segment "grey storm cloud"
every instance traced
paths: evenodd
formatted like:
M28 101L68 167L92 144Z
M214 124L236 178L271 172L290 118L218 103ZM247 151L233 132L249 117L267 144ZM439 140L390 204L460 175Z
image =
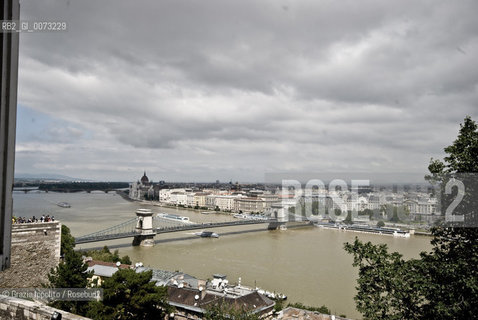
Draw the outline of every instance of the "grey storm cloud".
M478 4L474 1L261 1L82 1L24 0L20 17L24 20L59 20L68 22L68 32L21 34L19 96L20 104L72 123L94 133L94 139L87 142L92 148L100 139L125 150L149 150L150 154L162 153L162 171L171 170L181 157L189 159L180 162L190 173L206 167L251 179L261 178L245 176L242 167L258 166L262 170L308 170L312 167L369 169L373 161L384 170L422 170L430 156L440 155L443 147L450 143L465 115L478 116L478 73L475 68L478 51L478 20L474 17ZM243 163L238 163L238 154L242 155Z

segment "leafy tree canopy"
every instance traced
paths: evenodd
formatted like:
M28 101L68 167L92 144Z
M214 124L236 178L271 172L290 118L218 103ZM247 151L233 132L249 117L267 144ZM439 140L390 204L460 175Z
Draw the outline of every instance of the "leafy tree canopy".
M151 283L152 271L137 273L131 269L121 269L115 273L111 278L107 278L102 285L104 297L102 302L90 302L89 306L89 310L86 315L91 318L104 320L115 319L123 319L127 320L140 319L161 319L173 309L167 304L167 290L165 286L158 287L153 281Z
M303 304L299 302L295 302L297 303L289 303L288 306L291 307L307 310L312 311L314 311L325 314L331 314L331 310L324 305L323 305L319 307L308 306Z
M353 244L345 243L345 250L354 255L354 259L353 266L359 267L359 274L357 292L355 298L357 310L361 312L367 319L422 319L422 314L420 307L424 302L424 298L420 291L424 281L421 276L423 267L419 260L413 260L405 261L399 253L388 253L386 245L374 245L369 242L363 243L356 238Z
M128 255L126 255L122 257L119 256L119 252L120 251L116 250L112 253L107 246L104 246L103 249L99 250L88 250L81 253L85 256L90 257L94 260L96 260L108 262L118 262L125 264L132 264L131 260Z
M465 178L465 195L456 211L465 217L465 224L448 223L432 228L432 241L433 249L430 253L422 252L419 259L403 260L400 254L388 252L385 245L374 245L370 243L362 243L357 238L353 244L345 243L345 250L354 256L353 265L359 267L358 292L355 297L357 308L368 319L474 319L478 313L478 231L476 221L478 204L477 199L476 174L478 170L478 126L470 117L466 117L456 140L444 150L447 155L443 161L432 159L429 166L430 175L426 176L427 180L433 183L441 183L441 193L446 201L450 199L444 192L444 186L454 178ZM456 193L451 197L456 197Z
M75 239L71 234L70 230L66 225L62 224L61 227L61 255L64 255L66 252L74 250L75 244Z
M91 277L91 273L86 272L88 266L83 261L81 253L74 251L75 241L74 237L71 236L70 229L66 226L62 224L61 251L63 254L63 258L56 268L52 268L48 276L49 282L48 287L57 288L85 288L87 285L87 278ZM81 301L56 301L50 304L57 308L77 314L83 314L85 311L86 303Z

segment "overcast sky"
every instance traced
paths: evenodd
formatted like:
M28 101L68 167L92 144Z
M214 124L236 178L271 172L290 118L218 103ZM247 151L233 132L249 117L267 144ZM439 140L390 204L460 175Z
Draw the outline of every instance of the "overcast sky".
M55 173L87 179L132 181L140 178L145 169L152 181L263 181L265 174L277 172L412 172L423 176L431 157L443 157L443 148L452 143L465 116L478 120L478 1L404 0L292 1L207 1L107 1L89 0L73 1L21 0L21 19L33 21L68 21L67 33L21 33L20 50L16 173Z

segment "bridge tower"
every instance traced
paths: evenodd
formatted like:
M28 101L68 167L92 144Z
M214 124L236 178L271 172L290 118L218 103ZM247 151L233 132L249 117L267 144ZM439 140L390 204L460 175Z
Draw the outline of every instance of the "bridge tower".
M276 221L272 222L269 223L268 228L269 230L284 229L286 224L288 220L288 212L289 206L285 204L281 203L271 204L271 218L276 219Z
M136 210L137 217L136 232L141 234L134 236L133 242L133 246L154 246L154 239L155 233L153 229L152 211L149 209L140 209Z

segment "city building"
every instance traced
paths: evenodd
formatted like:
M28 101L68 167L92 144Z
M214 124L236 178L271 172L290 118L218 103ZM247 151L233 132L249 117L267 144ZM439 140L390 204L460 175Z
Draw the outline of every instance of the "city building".
M263 199L254 197L243 197L235 199L235 211L238 212L248 213L255 212L264 212L265 206L265 202Z
M128 269L132 267L131 265L124 264L111 262L107 262L95 260L93 260L90 258L86 258L85 260L88 266L86 272L93 271L93 276L87 280L91 285L96 286L100 286L104 280L104 278L108 278L112 277L114 273L121 269Z
M191 282L174 280L168 284L168 303L176 308L174 315L174 319L201 319L208 309L215 306L225 305L238 311L244 311L256 314L261 318L267 318L272 316L275 302L256 290L241 285L239 279L239 284L231 286L225 276L221 275L214 275L212 280L208 282L202 281L194 282L190 285Z
M220 196L215 196L215 206L219 208L220 210L225 211L234 211L235 209L235 201L241 197L241 196L234 195L236 196L230 195L218 195Z
M206 197L211 194L210 193L204 192L196 192L194 195L194 205L192 206L203 207L201 208L206 207Z
M134 182L130 184L129 191L129 197L134 200L153 199L154 199L155 195L155 193L153 185L149 180L149 179L146 174L146 172L144 172L144 174L139 181Z

